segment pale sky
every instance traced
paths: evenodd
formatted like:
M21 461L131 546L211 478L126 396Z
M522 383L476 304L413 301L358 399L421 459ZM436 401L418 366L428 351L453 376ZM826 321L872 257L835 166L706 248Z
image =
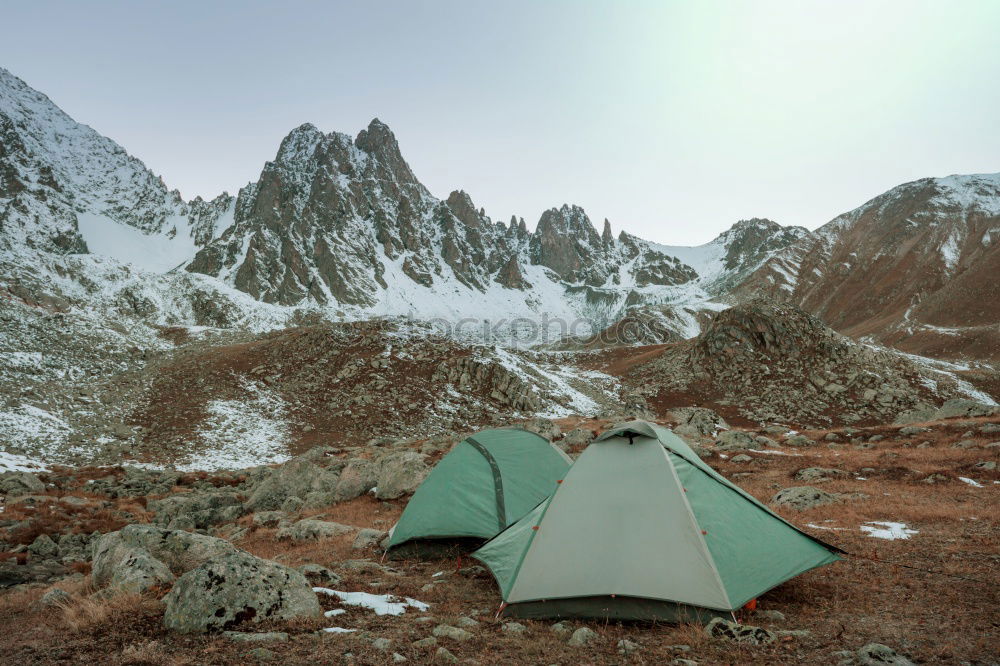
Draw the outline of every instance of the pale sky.
M439 198L462 188L496 220L522 215L533 228L542 210L568 202L582 205L598 227L606 216L614 228L668 244L703 244L741 218L757 216L814 228L895 185L924 176L1000 171L1000 0L885 1L594 1L306 2L206 1L134 2L33 0L4 6L0 64L49 97L76 119L113 138L188 198L235 191L256 177L288 131L304 122L354 135L376 115L392 128L418 178Z

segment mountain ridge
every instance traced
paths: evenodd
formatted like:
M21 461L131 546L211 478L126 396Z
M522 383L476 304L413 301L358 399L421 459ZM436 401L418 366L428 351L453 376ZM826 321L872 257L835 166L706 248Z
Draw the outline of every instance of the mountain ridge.
M629 319L651 322L671 340L695 336L708 314L759 295L790 301L851 335L895 340L909 336L958 337L943 330L981 328L970 350L991 344L1000 301L988 279L1000 262L1000 173L921 179L895 187L813 231L760 218L742 219L708 243L693 247L662 245L620 231L616 237L607 218L600 231L580 206L565 204L545 210L531 232L522 218L496 222L460 188L441 200L430 193L410 168L391 129L377 118L353 137L304 123L290 131L256 179L232 195L186 201L122 146L71 119L47 97L0 68L0 263L49 265L63 255L98 254L137 265L144 292L191 288L176 272L201 274L219 282L216 294L233 288L264 304L287 308L325 311L340 319L403 315L421 318L507 320L547 318L590 322L590 333ZM226 301L247 320L245 299L225 297ZM177 321L180 315L151 308L157 321ZM75 268L53 268L73 276L90 264L76 262ZM4 270L10 287L14 276L24 270ZM955 299L968 305L958 317Z

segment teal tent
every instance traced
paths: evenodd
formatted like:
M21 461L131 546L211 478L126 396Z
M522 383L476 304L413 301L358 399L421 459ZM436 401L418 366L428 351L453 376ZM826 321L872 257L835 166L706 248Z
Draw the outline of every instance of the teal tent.
M800 531L709 467L680 438L661 426L640 420L611 427L583 452L552 496L471 555L490 568L500 587L505 616L547 618L579 617L675 621L705 621L716 616L725 617L775 586L810 569L837 561L842 551Z
M569 457L540 435L519 429L492 429L476 433L456 445L434 468L414 494L391 533L388 548L389 557L431 557L472 550L524 516L552 493L571 465Z

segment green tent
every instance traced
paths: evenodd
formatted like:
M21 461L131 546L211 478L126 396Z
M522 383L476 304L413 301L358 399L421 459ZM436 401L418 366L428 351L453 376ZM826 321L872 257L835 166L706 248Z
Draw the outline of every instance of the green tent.
M663 427L641 420L613 426L583 452L551 497L471 555L490 568L500 586L506 616L534 618L576 617L703 622L717 616L726 617L763 593L800 573L839 560L839 550L800 531L706 465L681 439Z
M553 492L558 481L564 477L572 462L565 454L540 435L520 429L492 429L480 432L461 441L438 463L414 494L391 533L388 551L391 557L435 557L475 549L530 511Z

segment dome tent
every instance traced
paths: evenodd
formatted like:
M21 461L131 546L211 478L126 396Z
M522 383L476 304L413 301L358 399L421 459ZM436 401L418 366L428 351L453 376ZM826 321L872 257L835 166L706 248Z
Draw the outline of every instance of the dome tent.
M487 429L466 438L445 455L415 492L391 533L387 551L392 558L442 556L475 549L530 511L551 494L572 463L569 457L540 435L521 429Z
M837 561L841 551L800 531L706 465L682 440L665 428L642 420L613 426L586 449L548 500L471 555L489 568L499 584L504 603L503 614L512 617L545 618L574 617L705 622L716 616L725 617L766 591L807 570Z

